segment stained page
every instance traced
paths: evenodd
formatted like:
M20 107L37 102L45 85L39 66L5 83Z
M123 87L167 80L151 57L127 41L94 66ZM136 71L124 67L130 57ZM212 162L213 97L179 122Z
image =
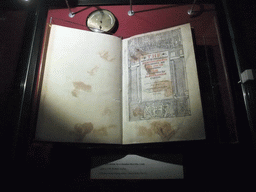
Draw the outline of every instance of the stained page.
M122 124L121 109L121 72L121 39L113 36L59 26L52 25L50 33L49 41L46 58L40 102L36 132L36 139L47 141L70 142L107 143L121 143L121 128Z
M203 117L198 78L192 37L190 24L186 24L177 27L135 36L131 38L123 40L123 144L135 143L158 142L205 139L204 121Z

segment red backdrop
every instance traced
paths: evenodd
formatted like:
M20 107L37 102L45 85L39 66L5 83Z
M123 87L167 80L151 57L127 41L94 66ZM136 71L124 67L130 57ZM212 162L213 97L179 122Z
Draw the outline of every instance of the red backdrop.
M128 16L128 11L130 10L130 6L105 6L95 7L91 6L85 7L79 7L71 9L76 15L72 18L69 17L69 9L57 9L49 10L48 15L48 23L52 17L52 24L58 24L64 26L77 28L87 30L89 29L86 26L86 18L90 13L98 8L103 9L108 9L115 15L119 22L119 27L114 35L122 37L127 38L134 35L143 33L167 28L187 23L190 23L194 30L197 44L207 44L214 45L218 44L217 39L215 26L214 19L215 14L213 5L204 5L204 12L200 15L196 17L192 18L188 15L188 11L191 7L191 5L137 5L133 6L133 10L136 14L132 16ZM195 6L195 10L199 10L199 6Z

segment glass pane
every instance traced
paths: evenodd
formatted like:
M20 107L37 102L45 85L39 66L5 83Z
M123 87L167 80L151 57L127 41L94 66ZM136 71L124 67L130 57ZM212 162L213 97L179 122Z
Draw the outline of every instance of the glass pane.
M13 138L13 128L10 124L10 122L13 122L14 116L11 107L14 101L12 99L15 91L14 86L15 77L20 55L22 45L23 41L23 37L27 15L27 11L25 11L0 10L0 26L1 24L0 31L0 113L2 114L0 118L0 122L2 123L1 128L1 140L5 144L10 144ZM8 151L9 154L10 148L5 146L3 149ZM11 114L13 115L6 115Z
M21 46L23 41L23 36L26 18L27 14L26 11L18 11L4 10L0 10L0 22L1 26L0 31L0 61L1 65L0 74L0 94L1 100L0 108L3 109L6 102L8 98L8 95L11 91L12 82L14 77L19 58L19 54L21 50Z
M128 12L131 6L102 6L96 7L92 6L86 7L77 7L70 10L75 14L71 17L68 9L52 9L48 11L47 22L58 25L85 30L89 30L86 25L86 19L93 11L101 9L106 9L112 12L118 20L118 27L112 35L126 39L136 35L178 26L189 23L191 26L194 42L196 61L202 104L205 129L206 133L206 140L213 142L237 142L236 127L236 123L234 111L234 106L230 88L229 80L226 63L225 54L222 49L222 40L218 25L218 20L214 5L210 4L198 5L193 6L193 16L188 14L193 5L134 5L133 10L135 14L129 17ZM181 77L181 71L176 75ZM137 110L138 114L142 111ZM143 131L147 131L146 127Z

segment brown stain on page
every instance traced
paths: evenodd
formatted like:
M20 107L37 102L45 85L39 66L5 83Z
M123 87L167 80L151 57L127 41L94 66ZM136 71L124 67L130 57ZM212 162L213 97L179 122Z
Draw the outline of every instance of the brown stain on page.
M108 135L107 128L108 127L104 126L98 129L95 129L93 132L93 134L95 134L99 136L107 136Z
M100 52L99 53L100 57L105 60L111 62L115 60L115 58L111 57L108 51L102 51Z
M111 129L113 129L117 128L117 126L113 124L112 124L108 126L103 126L98 129L94 129L93 132L94 135L99 136L108 136L109 133L107 132Z
M80 91L81 90L86 92L90 92L92 89L91 85L88 85L80 81L76 82L73 82L74 89L73 89L71 93L72 93L72 96L77 97L78 97L78 95Z
M139 49L136 49L136 50L135 54L130 56L133 61L138 61L140 57L147 54L147 53Z
M99 67L97 64L96 66L89 71L86 72L88 73L92 76L96 73Z
M151 123L150 122L150 127L148 128L144 126L139 126L138 129L137 135L140 136L147 137L151 137L155 134L159 135L162 141L169 141L174 134L175 134L175 130L174 130L169 122L165 121L155 121Z
M91 132L93 131L93 125L90 121L89 123L77 124L76 123L74 127L75 137L75 141L80 142L82 142L85 136Z
M152 137L153 133L152 129L149 128L149 129L144 126L140 126L138 129L138 136Z
M162 81L158 81L154 82L153 86L152 88L153 92L159 92L164 91L165 98L166 97L170 97L173 93L172 86L172 82L169 80L164 80Z
M90 85L86 85L86 84L80 81L78 82L73 82L73 85L75 89L80 90L87 91L91 91L91 86Z
M151 125L151 129L157 134L161 137L162 141L167 141L175 134L175 130L173 130L171 125L170 122L164 121L155 121L150 124Z
M75 89L71 92L72 96L77 97L78 97L79 91Z
M108 127L109 129L113 129L117 128L117 125L111 124L113 125L109 125Z
M150 66L148 65L144 65L144 67L148 74L154 76L155 75L157 71L156 72L154 68L150 68Z
M102 113L103 116L110 115L112 112L110 108L109 107L105 107Z
M135 117L140 116L144 116L144 110L139 107L136 107L133 111L134 118Z

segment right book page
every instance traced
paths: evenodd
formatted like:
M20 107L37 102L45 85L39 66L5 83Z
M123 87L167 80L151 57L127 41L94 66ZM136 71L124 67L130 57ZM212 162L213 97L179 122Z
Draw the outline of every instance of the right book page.
M131 37L123 40L123 140L123 144L176 141L183 140L198 140L205 139L205 134L203 114L201 100L198 78L191 28L190 23L163 30L148 33Z

